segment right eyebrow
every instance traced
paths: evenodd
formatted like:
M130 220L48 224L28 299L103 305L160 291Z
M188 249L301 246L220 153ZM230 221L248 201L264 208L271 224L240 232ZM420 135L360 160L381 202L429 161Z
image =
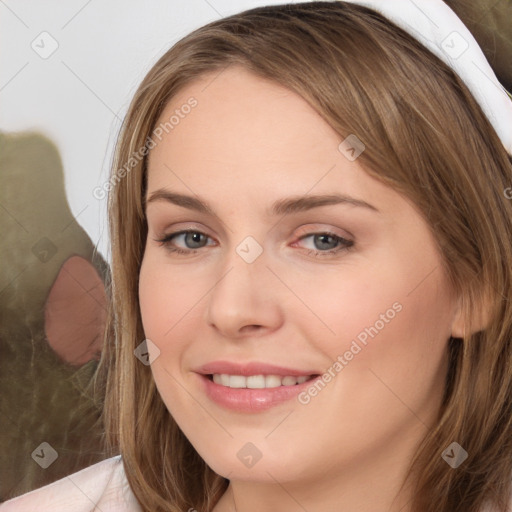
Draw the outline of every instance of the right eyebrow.
M161 188L151 193L148 199L144 198L143 205L144 207L151 202L159 201L163 201L171 203L181 207L197 211L205 214L216 215L207 202L193 196L172 192L164 188Z

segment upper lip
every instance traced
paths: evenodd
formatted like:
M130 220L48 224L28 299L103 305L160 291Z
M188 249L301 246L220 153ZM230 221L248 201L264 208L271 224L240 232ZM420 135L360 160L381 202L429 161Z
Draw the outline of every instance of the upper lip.
M315 370L304 370L288 368L271 364L260 362L237 363L228 361L213 361L195 369L195 372L206 375L217 374L240 375L244 376L259 375L297 376L304 376L317 375L320 373Z

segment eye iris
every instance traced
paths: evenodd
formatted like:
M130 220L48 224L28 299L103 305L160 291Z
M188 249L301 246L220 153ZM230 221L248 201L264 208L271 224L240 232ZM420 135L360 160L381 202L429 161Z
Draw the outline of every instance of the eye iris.
M316 246L320 249L331 249L335 247L336 245L336 238L331 235L325 234L321 234L319 235L315 235L315 246ZM329 244L324 240L326 239L332 239L333 247L326 247L322 245L326 242L328 246ZM321 239L320 244L316 243Z
M196 232L188 232L185 234L185 238L187 246L191 244L193 245L189 248L198 248L197 246L193 246L194 242L195 243L199 243L199 245L201 241L201 237L203 237L203 234ZM201 247L201 245L198 246Z

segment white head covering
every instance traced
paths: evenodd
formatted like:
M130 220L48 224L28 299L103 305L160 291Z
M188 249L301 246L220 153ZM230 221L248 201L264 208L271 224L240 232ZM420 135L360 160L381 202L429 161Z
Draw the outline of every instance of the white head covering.
M343 0L349 3L359 4L379 12L411 35L452 68L465 83L481 107L502 141L508 153L512 156L512 99L498 80L477 42L465 25L450 7L441 0Z

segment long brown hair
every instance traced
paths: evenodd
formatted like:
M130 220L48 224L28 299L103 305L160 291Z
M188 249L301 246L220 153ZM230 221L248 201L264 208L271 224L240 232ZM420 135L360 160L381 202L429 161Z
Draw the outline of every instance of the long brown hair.
M178 427L157 392L150 369L134 356L134 350L144 339L138 300L138 279L147 233L143 200L146 190L146 156L149 138L167 102L202 73L221 73L228 65L240 65L295 92L308 102L339 135L341 140L354 133L367 147L357 161L373 176L411 200L431 228L453 289L461 296L467 322L464 339L450 339L447 346L449 362L444 398L435 426L426 435L410 467L407 480L414 482L413 512L478 512L487 501L505 512L511 491L512 453L512 202L503 191L512 185L512 160L480 107L458 75L411 36L371 9L342 2L312 2L259 7L207 24L184 37L160 58L143 80L133 98L120 133L109 185L109 224L111 244L112 278L108 326L95 386L104 403L105 442L109 455L121 452L128 481L144 511L211 511L230 483L208 467ZM468 459L455 471L440 456L454 440L468 452ZM481 311L489 315L484 328L475 329Z

